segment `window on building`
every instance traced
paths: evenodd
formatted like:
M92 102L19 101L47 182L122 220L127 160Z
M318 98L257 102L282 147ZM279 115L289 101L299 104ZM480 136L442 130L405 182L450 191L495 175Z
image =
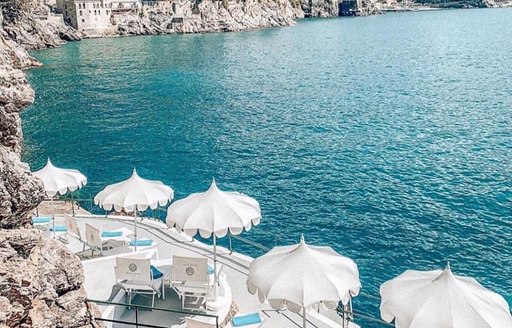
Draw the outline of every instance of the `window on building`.
M85 19L80 20L83 22L81 23L85 23Z
M79 13L80 16L82 16L82 10L80 10Z

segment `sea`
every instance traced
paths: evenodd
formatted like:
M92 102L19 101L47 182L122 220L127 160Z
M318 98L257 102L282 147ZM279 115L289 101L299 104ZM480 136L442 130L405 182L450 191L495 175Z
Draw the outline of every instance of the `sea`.
M512 305L512 8L395 13L366 17L300 20L295 26L236 33L145 36L91 39L33 53L45 66L27 71L29 81L36 92L35 103L23 112L22 121L25 141L23 158L34 171L42 167L49 156L56 166L79 169L90 181L76 197L86 209L101 213L89 200L106 185L128 178L135 167L142 177L162 181L174 188L176 200L207 189L214 178L222 190L243 192L259 201L262 212L262 223L240 236L268 247L298 243L302 233L309 244L329 246L358 263L363 289L354 302L357 322L364 327L385 327L363 316L379 318L379 285L409 269L432 270L450 266L455 274L474 277L484 286L504 296ZM254 256L263 255L264 250L235 239L235 250ZM165 220L164 209L145 213Z

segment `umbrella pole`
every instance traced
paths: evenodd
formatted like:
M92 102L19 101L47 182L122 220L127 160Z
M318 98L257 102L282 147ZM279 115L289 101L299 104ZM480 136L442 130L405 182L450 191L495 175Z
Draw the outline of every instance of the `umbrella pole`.
M50 202L52 210L53 215L52 216L52 234L54 240L55 238L55 211L53 203L53 197L50 197Z
M213 242L214 262L214 301L217 301L218 293L218 285L217 266L217 257L216 246L217 240L215 232L213 234Z
M303 306L303 328L306 328L306 308L307 307Z
M134 250L136 253L137 249L137 219L136 221L137 215L137 209L135 209L134 212L134 232L135 246Z

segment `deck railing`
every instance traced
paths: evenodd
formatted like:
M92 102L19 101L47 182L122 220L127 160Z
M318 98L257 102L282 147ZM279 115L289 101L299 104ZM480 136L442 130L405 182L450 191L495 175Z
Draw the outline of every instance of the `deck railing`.
M254 256L257 254L261 255L271 250L271 248L262 244L240 236L230 235L228 233L227 240L227 247L231 255L235 251L235 247L233 247L233 241L249 246L251 250L249 255ZM71 197L66 196L59 199L62 201L72 201L73 215L75 210L74 205L75 201L83 208L90 212L104 212L106 216L108 212L102 210L98 207L94 205L93 198L84 198L75 195L76 197L71 196ZM379 324L382 326L394 327L394 325L388 323L370 314L357 311L355 311L350 314L356 319L363 320ZM149 209L143 213L143 218L154 219L165 222L166 214L166 208L158 208L154 210ZM380 297L372 294L361 291L359 295L375 301L380 302ZM164 327L138 324L138 327L168 328ZM136 309L136 317L138 314L139 309L151 309L150 307L140 306ZM159 309L152 309L171 312L175 312L175 310ZM109 302L103 301L94 301L88 300L88 301L100 303L104 304ZM275 244L279 245L279 239L275 238ZM127 304L115 303L109 303L111 304L126 305ZM190 314L198 315L198 313L192 312ZM178 312L180 313L187 314L187 312ZM342 317L342 312L338 314ZM220 244L222 246L222 239ZM137 324L131 324L135 326Z
M145 323L140 322L139 315L139 311L143 310L145 311L173 313L193 316L200 316L210 318L215 318L215 327L220 328L219 317L215 315L198 312L185 311L181 310L169 309L132 304L120 303L108 301L102 301L98 300L86 299L86 303L95 303L96 305L119 306L124 306L133 309L135 312L135 316L134 321L119 320L115 319L111 319L99 317L95 317L95 320L99 321L125 325L134 327L155 328L169 328L173 326L164 326Z

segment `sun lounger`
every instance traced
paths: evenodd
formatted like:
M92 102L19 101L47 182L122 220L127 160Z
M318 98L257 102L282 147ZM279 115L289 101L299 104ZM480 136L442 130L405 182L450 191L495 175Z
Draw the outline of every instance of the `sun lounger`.
M253 312L255 313L245 314L239 314L235 315L231 321L231 326L233 327L254 328L260 327L263 323L263 321L262 316L257 312Z
M247 314L239 314L235 315L231 321L225 326L228 328L235 328L239 327L244 328L257 328L263 325L264 320L261 315L257 312L253 313ZM213 328L217 327L215 318L196 315L197 316L187 317L185 318L186 324L186 328Z
M117 283L127 294L127 304L131 304L133 294L144 294L152 296L152 307L154 307L155 298L156 296L165 298L164 282L167 278L168 272L170 272L163 267L157 267L151 266L151 259L135 258L117 257L116 260L115 274Z
M136 244L137 246L137 251L140 251L152 248L155 248L158 244L152 240L148 238L144 238L136 241L134 240L130 241L128 245L129 245L129 247L133 252L135 249Z
M44 230L48 230L48 228L52 222L52 217L33 217L32 220L33 226L36 228Z
M186 328L215 328L217 327L216 323L216 319L211 317L204 317L200 316L196 315L198 316L186 317L185 320L186 324Z
M199 310L204 309L206 312L206 303L210 298L212 291L211 279L209 279L207 258L201 258L174 256L171 275L171 280L172 286L182 300L182 309L187 310Z
M124 228L117 229L109 232L111 234L100 233L99 229L87 223L85 228L86 232L86 243L93 249L98 249L102 253L104 249L112 248L127 244L131 241L130 236L134 234L130 229Z

